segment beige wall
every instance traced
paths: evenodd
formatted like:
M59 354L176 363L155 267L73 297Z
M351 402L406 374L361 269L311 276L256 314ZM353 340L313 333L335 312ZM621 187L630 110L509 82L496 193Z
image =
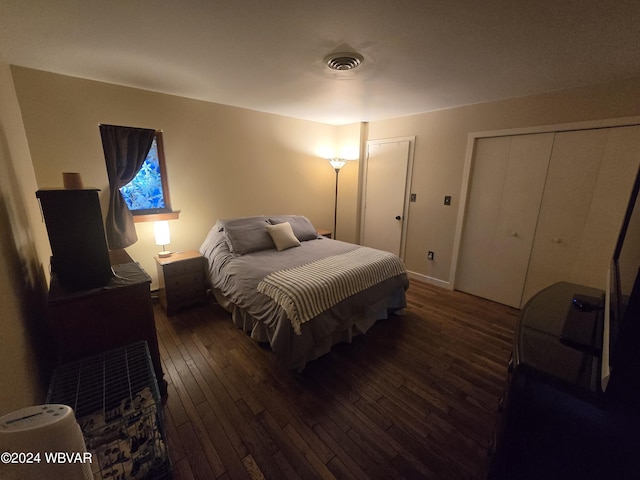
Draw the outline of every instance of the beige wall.
M62 171L76 171L82 174L85 186L101 188L104 197L108 184L98 127L101 123L161 129L163 133L172 207L181 211L180 219L170 222L172 240L169 248L175 251L197 249L217 218L272 213L296 213L308 216L317 228L331 229L333 224L334 172L321 154L336 152L345 145L359 145L359 125L338 127L81 79L28 69L12 67L39 188L62 186ZM156 269L153 257L160 248L154 245L152 223L136 225L139 241L127 249L128 253L145 268L155 281ZM341 186L341 203L348 215L353 214L355 207L348 208L348 202L356 196L346 180ZM340 238L351 241L355 238L354 230L343 229ZM346 225L356 224L341 218Z
M446 286L450 284L454 241L469 132L516 128L639 115L640 80L636 79L535 96L469 106L380 121L338 127L26 69L14 67L13 72L39 187L60 186L62 171L80 171L86 184L106 190L107 182L98 130L99 122L163 129L173 207L182 211L180 219L171 223L173 250L197 248L216 218L260 213L293 212L307 215L318 228L332 229L335 175L322 156L344 154L345 149L357 152L358 141L409 136L416 136L412 191L417 194L417 202L410 204L405 262L409 270L423 278ZM337 237L356 243L358 236L360 170L358 162L350 162L340 172ZM139 241L127 250L155 278L154 255L159 248L153 244L152 224L137 224ZM452 206L442 205L445 194L453 197ZM427 250L435 251L435 261L426 261Z
M44 395L50 371L46 366L46 360L37 354L44 349L38 348L44 334L44 304L46 296L46 282L38 251L44 257L49 246L45 228L41 222L38 204L34 194L36 183L10 70L8 65L0 63L0 273L0 353L0 415L26 406L44 402Z
M417 201L410 204L405 262L408 269L425 279L448 287L452 279L450 274L456 225L463 177L463 170L469 132L474 132L517 128L640 115L640 78L613 83L582 88L548 94L456 108L370 123L368 138L372 140L415 135L416 139L413 175L411 191L417 194ZM451 206L443 206L444 195L453 196ZM435 251L435 260L429 262L426 258L428 250Z

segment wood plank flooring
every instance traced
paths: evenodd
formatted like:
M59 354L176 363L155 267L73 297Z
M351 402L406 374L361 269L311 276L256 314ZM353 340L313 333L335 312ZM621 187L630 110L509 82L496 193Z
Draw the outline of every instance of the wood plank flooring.
M169 393L164 410L167 437L175 480L200 479L370 479L481 479L486 475L487 449L493 433L498 401L505 383L517 310L479 298L412 281L405 313L379 322L364 336L357 337L352 344L339 344L327 355L311 363L299 375L280 368L270 350L233 327L230 316L217 305L200 306L167 318L158 305L154 306L162 359Z

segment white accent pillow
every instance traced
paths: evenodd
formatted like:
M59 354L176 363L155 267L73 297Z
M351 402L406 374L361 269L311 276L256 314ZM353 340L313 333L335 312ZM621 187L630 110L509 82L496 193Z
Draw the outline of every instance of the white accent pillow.
M300 242L295 235L291 226L288 222L266 226L267 231L271 237L278 251L281 251L293 247L300 246Z

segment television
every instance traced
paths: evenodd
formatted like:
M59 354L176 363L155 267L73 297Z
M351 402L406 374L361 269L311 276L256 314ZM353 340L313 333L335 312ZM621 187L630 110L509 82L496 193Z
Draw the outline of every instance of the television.
M609 270L605 301L601 387L603 391L619 397L623 400L640 405L640 199L638 198L640 189L640 171L639 169L631 194Z

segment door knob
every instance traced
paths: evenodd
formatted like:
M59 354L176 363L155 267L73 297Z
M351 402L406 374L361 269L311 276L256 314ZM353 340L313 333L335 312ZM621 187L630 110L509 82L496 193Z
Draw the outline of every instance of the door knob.
M396 220L401 220L402 218L402 217L398 215L398 216L395 217Z

